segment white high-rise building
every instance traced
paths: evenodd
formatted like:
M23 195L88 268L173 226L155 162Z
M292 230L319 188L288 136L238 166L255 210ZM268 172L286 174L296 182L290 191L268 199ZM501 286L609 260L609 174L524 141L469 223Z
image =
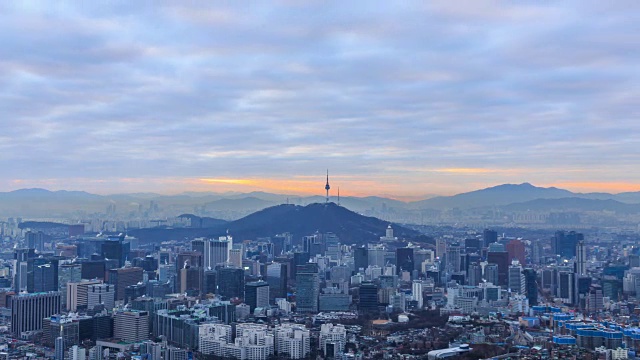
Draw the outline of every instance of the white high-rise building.
M275 327L274 331L275 341L275 352L280 356L286 355L289 359L302 359L307 357L310 352L310 332L302 325L285 323Z
M343 354L346 343L346 328L340 324L334 325L330 323L321 325L320 338L320 348L326 356L324 357L331 357L335 359L341 359Z
M79 307L83 307L88 306L88 288L92 285L98 284L102 284L102 281L98 280L90 280L92 281L71 282L66 284L67 289L66 294L67 297L66 302L67 310L71 312L76 312Z
M86 360L86 349L82 348L77 345L73 345L69 351L69 358L72 360Z
M115 313L114 318L114 338L129 342L140 342L149 339L149 313L146 311L120 311Z
M586 266L587 257L586 248L584 244L584 241L579 241L576 247L576 266L577 274L578 276L585 275L587 271Z
M508 284L509 288L513 293L520 294L526 294L526 286L525 277L522 271L523 270L518 260L513 260L511 265L508 270Z
M106 310L112 310L115 306L115 286L111 284L93 284L88 286L87 291L87 309L92 309L96 306L102 304Z
M231 343L232 339L232 328L230 325L220 324L203 324L199 326L199 351L206 355L222 354L222 346Z
M231 236L224 236L217 239L208 239L204 241L204 264L205 268L209 268L214 269L218 265L224 264L228 262L230 258L230 252L233 246L233 241Z
M412 284L412 292L413 300L417 301L419 305L417 305L419 309L422 309L424 305L423 296L423 282L420 280L414 280Z
M201 352L210 355L233 358L241 360L267 360L274 352L274 336L270 334L266 325L251 324L238 324L236 327L236 339L231 343L231 326L220 324L211 324L201 325L200 329L201 333L199 343Z

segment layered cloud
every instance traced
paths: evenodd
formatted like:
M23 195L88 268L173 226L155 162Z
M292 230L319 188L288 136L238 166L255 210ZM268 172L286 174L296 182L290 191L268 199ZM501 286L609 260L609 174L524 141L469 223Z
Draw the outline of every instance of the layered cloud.
M241 3L213 8L203 2L159 3L115 1L106 3L8 2L0 4L0 152L0 189L32 186L84 189L102 192L243 189L248 183L210 182L201 179L246 179L252 187L272 190L279 181L284 189L308 192L307 184L285 183L301 177L316 177L322 189L325 168L346 178L343 192L409 195L458 192L496 183L529 181L538 184L595 184L591 189L606 190L606 184L639 184L640 87L638 2L451 2L447 1L390 3L350 2L293 2Z

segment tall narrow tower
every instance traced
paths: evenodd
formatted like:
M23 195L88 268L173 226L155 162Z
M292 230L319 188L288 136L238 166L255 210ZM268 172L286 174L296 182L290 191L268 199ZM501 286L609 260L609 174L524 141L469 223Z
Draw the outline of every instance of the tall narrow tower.
M329 182L328 169L327 169L326 186L325 184L326 196L326 203L330 202L329 201L329 193L330 187Z

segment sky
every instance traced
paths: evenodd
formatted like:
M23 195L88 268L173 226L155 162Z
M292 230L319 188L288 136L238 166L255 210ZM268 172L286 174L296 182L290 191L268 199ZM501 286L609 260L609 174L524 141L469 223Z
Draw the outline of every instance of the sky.
M216 7L204 1L19 1L0 4L0 192L32 187L89 191L95 193L213 191L262 191L322 195L327 168L333 190L345 195L381 195L415 199L428 194L453 194L499 184L529 182L539 186L557 186L580 192L596 191L619 192L640 190L640 31L639 1L403 1L399 2L341 1L277 1L217 2Z

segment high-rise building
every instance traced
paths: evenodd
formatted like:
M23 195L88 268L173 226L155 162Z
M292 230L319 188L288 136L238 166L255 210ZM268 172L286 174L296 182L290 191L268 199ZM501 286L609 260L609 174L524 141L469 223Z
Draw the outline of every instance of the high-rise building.
M481 265L475 262L469 265L467 273L467 281L468 285L475 286L477 286L482 280L482 269Z
M314 263L308 263L306 264L297 266L296 285L296 311L303 313L318 313L319 291L319 283L318 264Z
M11 331L16 337L20 337L24 332L37 331L41 330L43 326L43 319L52 315L61 313L61 296L60 292L56 291L55 292L24 294L14 295L11 300Z
M205 268L215 269L219 265L223 265L228 262L229 258L229 253L233 246L233 241L231 236L224 236L217 239L209 239L205 240L204 245L204 264Z
M103 280L105 279L106 268L106 264L105 260L85 260L81 262L81 278L88 280L96 279Z
M490 243L496 243L498 240L498 235L496 231L488 229L483 230L483 235L484 247L488 247Z
M149 313L145 311L119 311L114 314L114 338L128 342L140 342L149 339Z
M499 269L497 264L490 263L484 266L484 274L483 278L488 282L493 284L494 285L499 285Z
M28 281L28 265L29 259L36 257L35 250L33 249L15 249L14 254L15 263L14 268L15 273L14 280L14 291L19 292L23 291L27 291Z
M256 281L254 282L250 282L245 285L245 303L250 306L250 311L253 312L257 308L264 308L268 307L269 303L269 284L264 281Z
M55 350L54 348L55 354L55 360L64 360L65 348L64 339L63 337L59 337L55 339Z
M244 251L242 245L243 244L239 244L234 247L235 248L229 250L229 262L231 266L242 267L242 262L244 258Z
M115 307L115 286L110 284L93 284L87 286L87 309L91 310L92 309L99 305L103 305L104 309L111 310Z
M132 267L130 268L124 268L110 269L108 273L109 273L109 279L108 283L113 284L115 288L116 294L116 300L125 300L125 290L128 286L136 284L143 281L143 268Z
M509 261L517 260L522 266L526 265L525 250L525 243L520 240L515 239L506 244L506 250L509 255Z
M575 282L575 274L570 271L558 271L558 277L557 286L558 296L564 303L569 304L574 304L576 299L575 289L576 291Z
M198 238L191 241L191 251L195 252L199 252L200 254L204 254L205 244L205 239L203 238Z
M43 319L42 336L42 343L49 347L55 347L56 338L62 337L64 341L64 349L68 349L71 346L80 344L79 329L80 323L79 318L75 318L58 315L53 315Z
M218 294L227 299L236 298L244 298L244 270L240 268L225 267L223 268L218 268L216 281L218 289Z
M125 235L116 236L109 237L101 243L102 258L108 259L115 260L117 264L117 267L123 267L125 263L129 258L130 248L130 242L125 240Z
M358 248L354 248L354 267L355 273L361 272L361 268L363 274L365 269L369 266L368 259L368 249L364 247L356 247Z
M80 282L82 278L81 277L81 263L60 263L58 273L58 291L60 291L62 295L62 304L63 308L66 308L67 290L67 284L70 283Z
M464 247L466 252L469 253L479 253L483 247L481 243L481 239L477 238L466 238L465 240Z
M47 258L40 257L36 258L30 258L27 262L27 291L31 293L55 291L59 291L58 280L58 269L59 263L57 258Z
M360 298L358 306L358 310L363 313L374 313L378 311L378 286L371 282L364 282L360 284L359 291L359 296Z
M578 242L584 240L584 235L573 231L567 233L564 231L557 231L552 241L552 245L554 253L562 258L569 259L576 257L576 251Z
M508 252L497 252L489 251L487 255L487 260L489 264L496 264L498 267L498 283L493 285L508 286L508 281L507 277L509 264L510 264L508 260L509 256Z
M586 298L586 306L585 308L588 313L593 314L598 312L603 311L604 306L603 305L603 290L601 286L593 284L595 285L591 285L590 289Z
M407 271L411 273L414 269L414 257L413 259L414 249L412 248L397 248L396 251L396 273L400 275L403 271Z
M32 231L28 231L25 235L25 241L28 248L36 250L38 252L44 252L45 234L41 231L34 232Z
M518 261L515 259L509 267L508 272L508 286L511 292L522 295L526 293L526 285L522 267Z
M459 243L451 243L447 248L446 254L447 268L451 273L456 273L462 271L461 262L461 247Z
M379 247L373 247L368 249L368 266L375 266L384 267L386 263L385 260L385 250L383 247L377 246Z
M537 274L535 270L530 268L523 269L523 273L525 280L525 287L526 291L525 294L528 300L530 306L534 306L538 304L538 295L537 278Z
M87 309L88 305L88 290L89 286L96 284L101 284L102 282L98 280L93 280L89 281L73 282L66 284L66 307L67 311L74 312L78 311L80 309Z
M412 296L414 301L417 301L417 307L418 309L422 309L424 305L423 294L423 282L420 280L414 280L412 283Z
M587 274L586 263L587 255L586 251L586 247L583 240L582 242L582 240L578 242L576 250L576 272L578 276L582 276Z
M282 263L274 262L274 263L267 265L266 276L267 281L269 285L270 300L274 300L276 298L287 298L287 290L288 276L287 265Z

